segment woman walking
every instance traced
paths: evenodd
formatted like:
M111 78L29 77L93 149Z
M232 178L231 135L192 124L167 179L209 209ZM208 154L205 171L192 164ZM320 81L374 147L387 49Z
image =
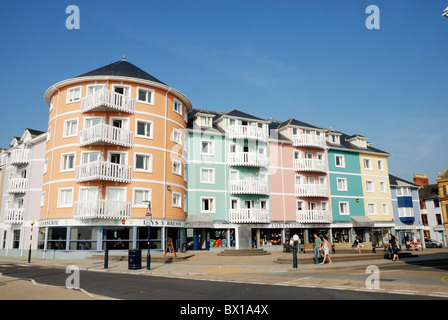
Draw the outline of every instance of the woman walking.
M328 258L329 264L333 264L332 263L331 259L329 255L330 245L327 237L323 237L323 241L322 246L324 253L324 258L322 263L320 264L324 264Z
M396 241L396 237L390 234L389 235L389 243L390 251L393 255L393 261L399 261L398 253L398 249Z

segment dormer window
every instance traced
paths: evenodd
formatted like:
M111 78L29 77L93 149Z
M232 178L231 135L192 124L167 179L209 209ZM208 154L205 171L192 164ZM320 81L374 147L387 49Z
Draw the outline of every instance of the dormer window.
M332 135L331 133L330 138L330 142L336 144L340 144L340 137L337 135Z
M212 118L210 117L201 116L200 119L200 123L201 127L212 127Z

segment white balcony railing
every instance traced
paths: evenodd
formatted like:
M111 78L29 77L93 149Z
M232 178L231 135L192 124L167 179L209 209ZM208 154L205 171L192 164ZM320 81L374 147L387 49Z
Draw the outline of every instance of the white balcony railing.
M76 182L81 182L98 180L105 181L113 181L117 182L130 183L132 179L132 168L133 167L129 166L102 161L97 161L85 164L77 166L76 171Z
M321 136L310 134L297 134L299 135L294 135L292 136L293 146L298 147L314 147L324 149L325 147L325 140L323 136Z
M134 133L128 130L101 123L101 124L96 125L80 131L79 133L78 146L93 145L116 145L126 147L132 147L134 143Z
M233 194L260 194L265 195L269 194L269 192L268 183L264 181L252 180L238 180L232 181L233 180L229 181L229 192Z
M79 220L94 219L114 219L125 220L129 218L131 214L131 203L123 201L107 200L99 199L97 200L87 201L83 201L75 202L74 207L74 218Z
M270 223L271 221L270 211L266 209L230 209L227 217L227 221L233 223Z
M6 216L4 220L4 223L11 224L19 224L23 222L24 220L24 209L22 208L9 208L8 207Z
M325 172L327 171L326 166L326 164L324 160L316 159L294 159L294 170L299 171L308 171L321 172Z
M11 178L13 179L9 179L8 183L7 192L11 194L21 193L25 193L28 188L28 180L24 178Z
M269 163L268 157L264 155L254 152L239 152L235 153L229 153L228 156L228 164L232 166L242 166L263 167L267 167Z
M331 223L332 221L331 215L330 211L326 210L300 210L296 211L296 216L297 222L302 223Z
M116 111L134 114L135 112L135 99L125 95L104 88L87 96L81 100L81 112L102 111Z
M257 140L265 142L267 139L265 130L256 126L238 125L236 126L228 126L226 129L226 134L229 139L240 139Z
M14 165L21 165L29 163L31 156L31 150L29 149L15 149L11 151L11 164Z
M323 184L296 184L295 187L295 193L297 197L327 197L327 199L329 195L328 186Z

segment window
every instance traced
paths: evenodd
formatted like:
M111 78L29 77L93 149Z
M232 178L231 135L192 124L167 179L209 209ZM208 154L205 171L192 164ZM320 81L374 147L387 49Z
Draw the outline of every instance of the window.
M424 200L420 200L420 209L426 209L426 201Z
M260 208L263 210L267 210L267 200L260 200Z
M174 110L175 112L180 114L181 116L182 114L182 103L176 99L174 99Z
M371 159L367 158L363 158L363 165L364 169L371 170L372 168Z
M182 194L180 193L173 192L172 195L172 205L173 207L177 207L181 208L182 206Z
M327 211L328 206L328 202L326 201L321 201L321 210L326 211Z
M434 208L439 208L440 206L440 201L438 199L434 199L433 201L434 205Z
M374 203L368 203L368 214L371 215L377 215L376 206L376 204Z
M335 166L338 167L344 167L345 169L345 159L344 155L335 155Z
M305 208L302 207L304 207L303 203L304 205L304 202L300 200L297 200L296 203L296 209L297 211L301 211Z
M340 191L345 191L349 190L347 188L347 182L346 178L337 178L337 190Z
M215 183L215 169L209 168L201 168L200 174L201 174L200 178L200 182L202 183L206 183L211 184Z
M339 202L339 211L340 215L349 215L350 211L349 213L349 203L347 202Z
M83 164L91 163L94 162L98 161L100 156L100 152L98 151L93 151L89 152L83 152L81 156L82 157L81 162Z
M203 127L212 127L212 119L211 117L201 116L199 122L200 120L200 126Z
M182 175L182 163L180 161L173 159L173 163L172 170L173 173L178 175Z
M180 130L174 129L173 130L172 140L176 143L182 145L182 132Z
M154 104L154 90L147 89L143 88L138 88L137 93L137 101L149 104Z
M376 191L374 189L374 182L372 181L365 181L366 191L367 192L372 192Z
M428 226L429 225L428 222L428 218L427 214L421 214L422 222L424 226Z
M43 191L41 195L41 203L40 205L42 208L45 204L45 191Z
M213 142L209 141L201 141L201 154L210 155L214 154L213 153Z
M397 196L409 196L411 195L410 188L403 187L401 188L397 188Z
M435 214L437 225L441 225L443 224L442 219L442 218L441 214Z
M64 127L63 138L76 136L77 135L78 127L78 120L76 119L71 119L73 120L68 120L64 121Z
M73 201L73 188L65 188L63 189L59 189L58 192L58 202L57 207L60 208L72 207Z
M152 139L153 137L153 122L149 121L137 120L137 131L136 136L139 137L149 138Z
M399 207L398 210L399 217L414 217L413 207Z
M384 171L384 167L383 160L377 160L377 164L379 172L380 171Z
M133 207L146 208L148 207L148 202L146 201L151 201L151 189L134 189L133 200Z
M206 213L214 213L215 211L215 206L214 204L215 198L207 198L203 197L202 199L201 197L201 212Z
M44 163L43 174L47 173L48 167L48 158L46 158Z
M53 109L54 105L54 95L51 99L50 103L50 107L49 111L51 111Z
M383 215L389 215L389 208L388 204L382 204L382 207Z
M135 157L135 171L141 171L148 172L152 172L152 155L142 154L136 154Z
M69 154L62 154L61 157L61 166L60 170L61 172L68 171L73 171L75 167L75 154L73 153Z
M76 88L71 88L67 90L67 93L66 104L75 102L80 101L81 97L81 87L74 87Z
M379 183L380 187L380 192L387 192L386 189L386 182L381 182Z

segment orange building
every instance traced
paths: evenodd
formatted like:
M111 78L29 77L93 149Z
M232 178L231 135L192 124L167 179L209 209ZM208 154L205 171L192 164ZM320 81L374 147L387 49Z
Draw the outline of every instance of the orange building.
M186 96L123 59L122 60L76 77L58 83L49 88L45 94L45 100L49 108L48 136L45 159L46 169L43 178L43 190L45 197L40 215L39 228L39 248L51 250L90 250L147 248L148 230L145 218L149 200L151 204L151 248L164 249L167 238L172 238L175 245L179 246L186 216L186 166L185 127L192 104Z

